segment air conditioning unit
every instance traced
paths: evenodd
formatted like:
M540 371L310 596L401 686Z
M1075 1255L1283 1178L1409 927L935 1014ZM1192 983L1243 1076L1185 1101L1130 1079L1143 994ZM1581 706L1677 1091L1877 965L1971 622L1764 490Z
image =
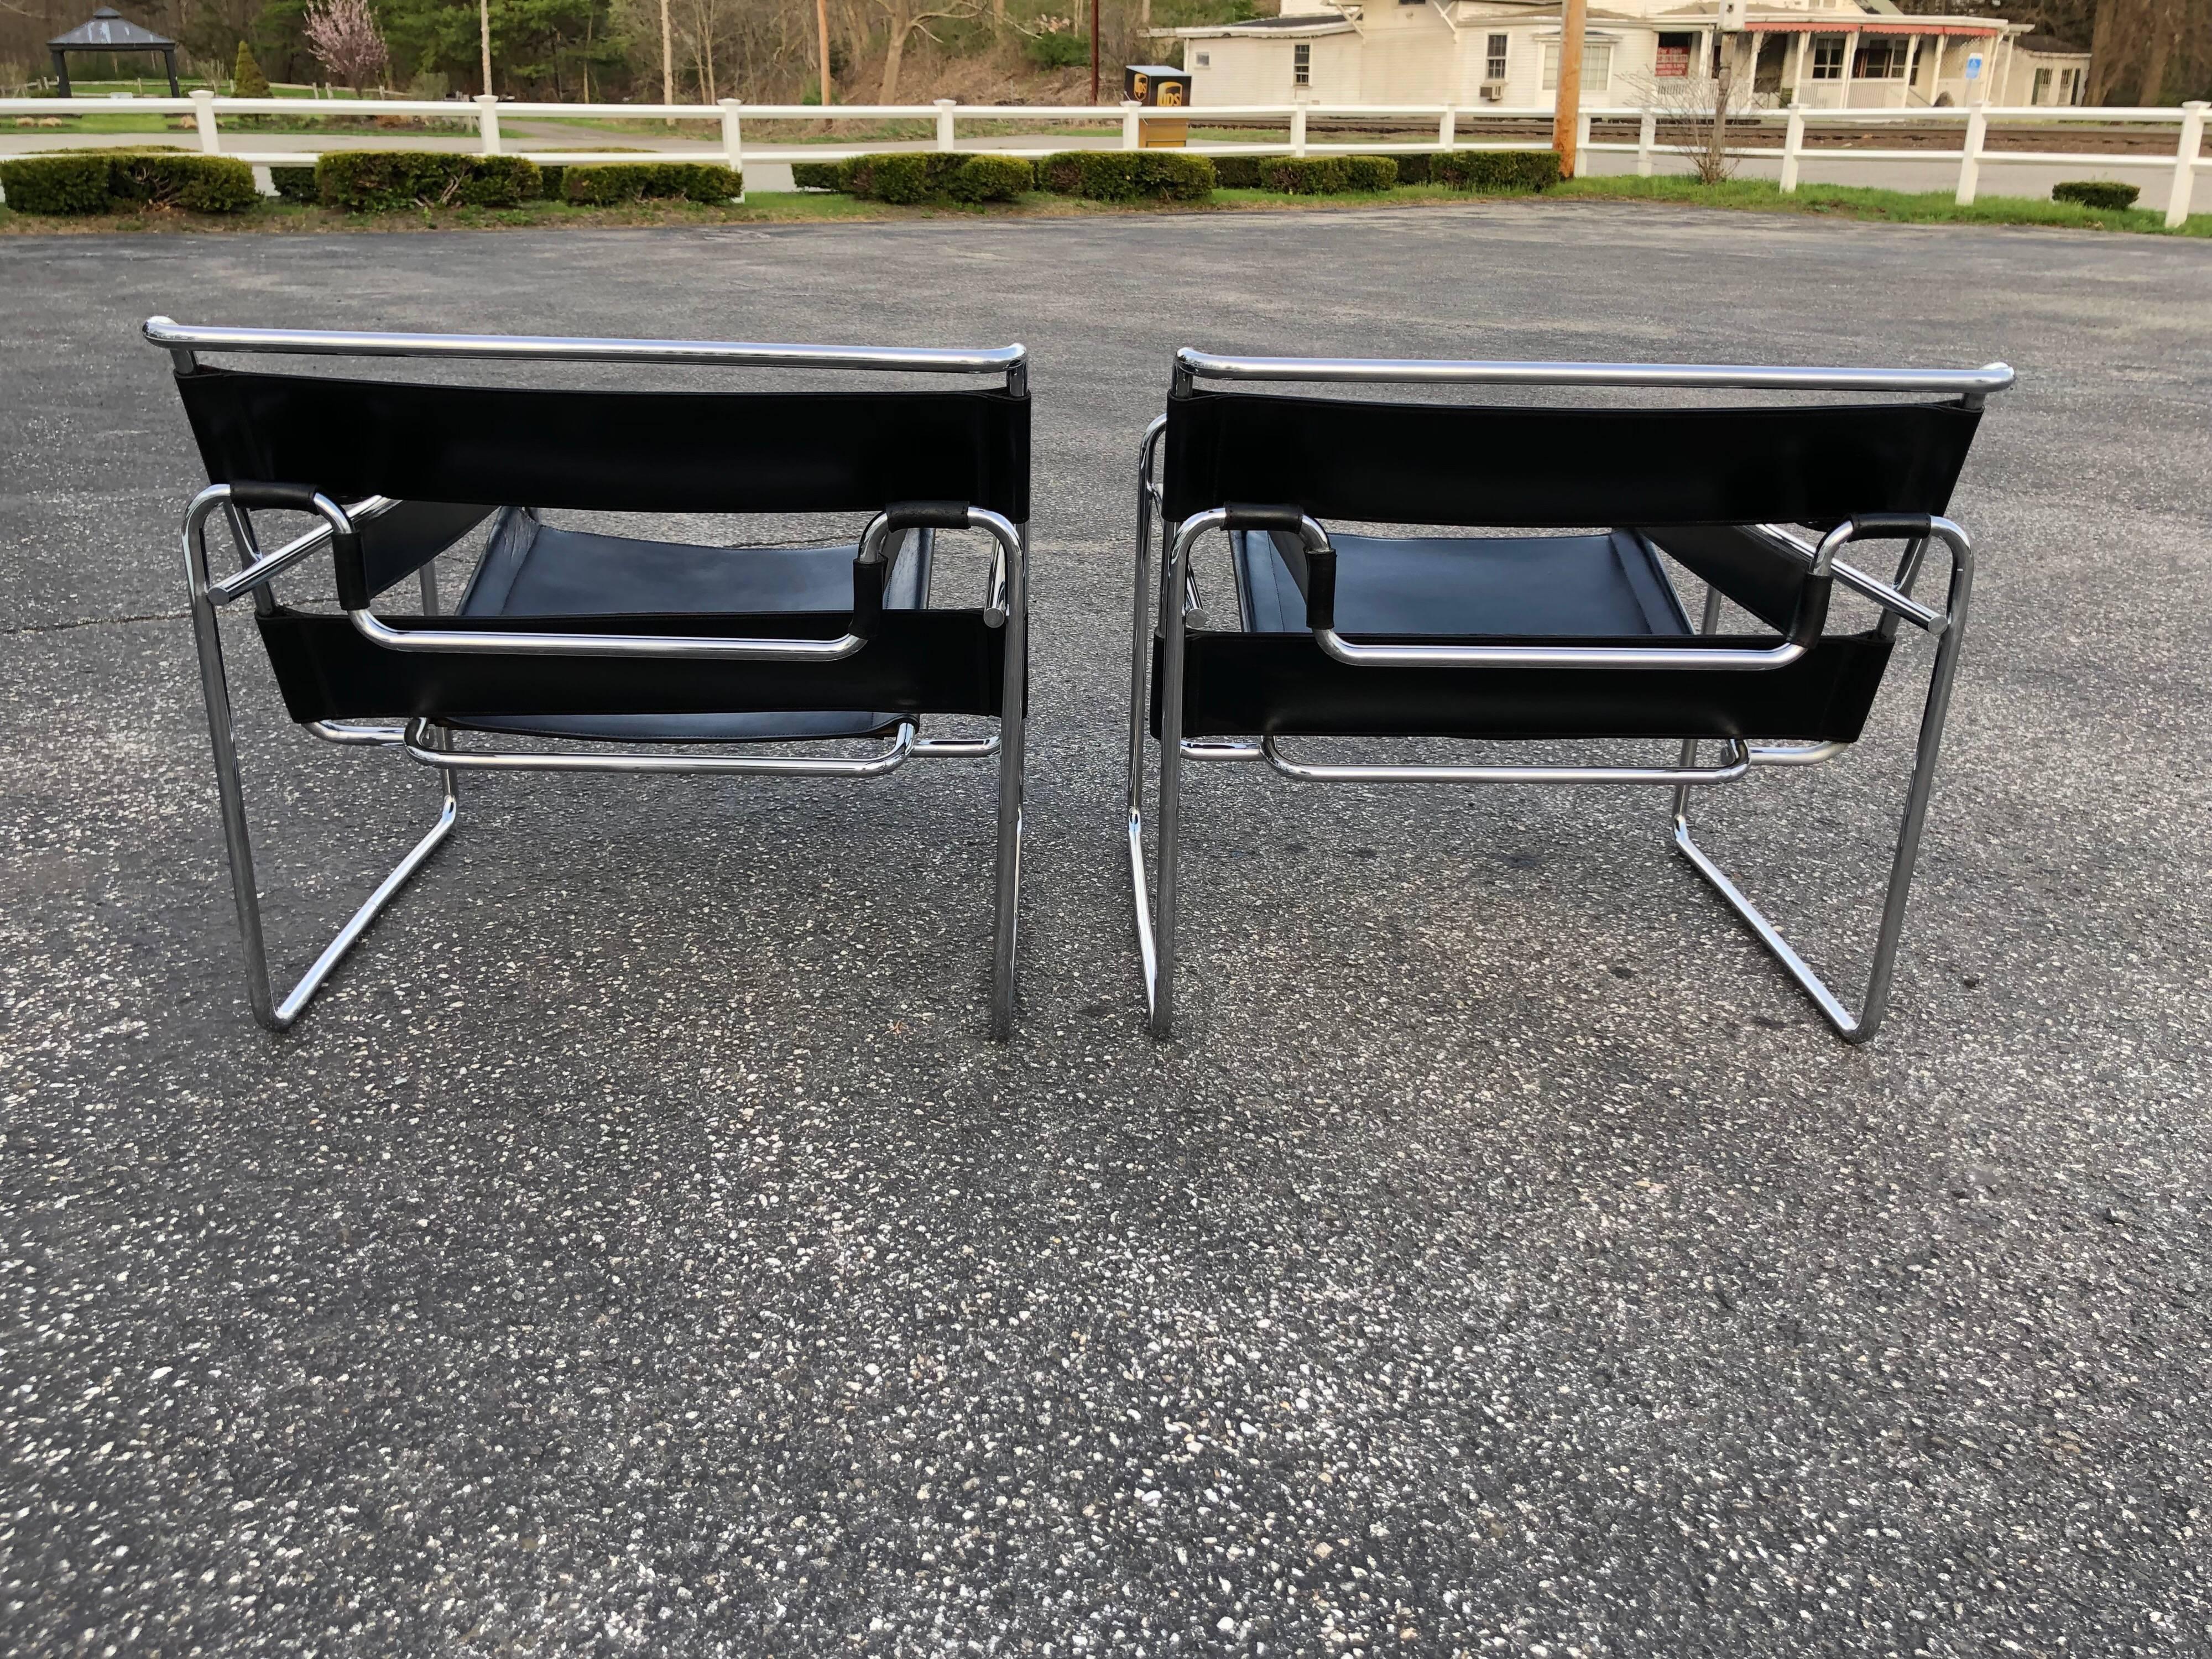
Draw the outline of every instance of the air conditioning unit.
M1500 103L1504 101L1505 83L1502 82L1487 82L1480 84L1479 90L1480 100L1484 102Z

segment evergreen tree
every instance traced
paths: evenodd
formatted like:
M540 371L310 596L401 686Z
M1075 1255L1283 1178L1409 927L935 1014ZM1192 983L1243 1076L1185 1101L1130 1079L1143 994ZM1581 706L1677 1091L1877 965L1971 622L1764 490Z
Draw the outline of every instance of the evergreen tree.
M259 66L248 43L241 40L239 45L234 73L233 96L247 98L265 98L270 95L270 84Z

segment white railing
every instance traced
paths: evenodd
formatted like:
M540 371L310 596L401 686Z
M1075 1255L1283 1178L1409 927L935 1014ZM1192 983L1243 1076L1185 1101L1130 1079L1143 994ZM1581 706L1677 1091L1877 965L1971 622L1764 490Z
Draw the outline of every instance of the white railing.
M936 150L959 150L958 123L981 121L1075 126L1119 124L1118 147L1137 149L1143 120L1166 118L1220 125L1243 120L1285 123L1291 154L1389 153L1442 148L1498 150L1529 148L1529 139L1461 140L1456 131L1461 118L1550 123L1553 111L1544 106L1298 104L1201 106L1170 111L1136 105L1053 106L963 105L949 100L906 106L744 105L732 99L708 105L532 103L480 95L471 100L240 99L199 91L183 98L0 100L0 125L8 115L62 116L130 112L192 115L202 151L263 165L310 165L315 153L224 148L220 117L274 114L314 120L391 116L474 120L481 155L505 154L502 119L682 120L718 122L720 155L729 163L840 160L883 148L865 143L746 146L745 123L931 121ZM2177 108L2059 106L1747 111L1729 115L1732 127L1783 129L1781 146L1732 148L1738 160L1779 160L1782 192L1795 193L1807 162L1826 159L1956 164L1956 202L1972 204L1984 166L2034 164L2171 170L2166 224L2178 227L2188 215L2197 172L2212 164L2202 153L2208 103L2197 100ZM1992 123L2096 123L2174 126L2172 151L2131 153L1989 149L1985 138ZM1661 143L1658 128L1694 121L1685 112L1611 106L1583 112L1579 147L1585 153L1634 154L1638 175L1650 176L1658 154L1679 148ZM1850 129L1898 125L1958 125L1962 141L1957 151L1807 145L1808 134L1821 126ZM1334 143L1309 140L1312 118L1437 122L1434 141ZM565 164L638 160L639 150L538 152ZM1284 143L1188 144L1188 153L1220 155L1277 153ZM1593 121L1638 123L1636 143L1590 142ZM990 153L1033 158L1054 153L1054 145L991 145ZM100 136L52 134L60 144Z

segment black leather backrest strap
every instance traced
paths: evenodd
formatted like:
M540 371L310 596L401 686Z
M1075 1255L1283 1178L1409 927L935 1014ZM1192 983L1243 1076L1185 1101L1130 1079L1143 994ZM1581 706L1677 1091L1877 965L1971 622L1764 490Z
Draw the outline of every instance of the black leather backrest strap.
M1833 522L1857 513L1942 513L1965 461L1980 414L1954 403L1674 409L1463 406L1194 390L1170 398L1164 489L1170 522L1234 500L1295 503L1317 520L1506 527Z
M1030 409L1027 395L1000 389L781 392L580 390L524 386L452 386L202 368L179 375L179 386L212 482L270 478L309 483L337 500L380 495L415 501L485 501L611 511L746 513L874 511L890 501L961 498L1023 523L1029 517Z

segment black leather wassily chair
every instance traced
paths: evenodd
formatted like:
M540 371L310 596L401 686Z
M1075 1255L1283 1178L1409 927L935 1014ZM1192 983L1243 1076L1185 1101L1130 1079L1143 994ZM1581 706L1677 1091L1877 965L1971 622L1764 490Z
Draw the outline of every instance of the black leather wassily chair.
M186 327L156 317L145 336L167 350L210 479L183 522L186 572L252 1007L264 1026L286 1030L378 914L454 827L457 774L475 769L878 778L918 757L996 757L999 782L991 1029L1003 1039L1013 1018L1025 707L1030 412L1024 349L940 350ZM442 775L441 815L280 1001L270 980L216 613L247 596L289 715L313 734L339 744L393 748ZM615 362L726 371L760 368L939 376L944 388L599 390L572 386L427 384L210 367L203 351L548 364ZM872 514L856 545L719 549L588 533L544 522L548 507L624 514ZM981 531L994 549L981 602L967 610L929 607L930 574L939 532ZM489 539L456 611L441 615L433 562L489 521ZM336 611L280 603L276 581L319 554L335 568ZM250 516L258 509L298 510L325 522L273 551L262 550ZM237 547L240 568L222 578L210 571L207 526L220 514ZM975 735L922 735L925 716L981 716L996 725ZM374 602L412 575L420 578L417 614L380 614Z
M2009 368L1942 371L1222 357L1180 352L1166 414L1148 430L1141 452L1128 760L1127 824L1140 950L1154 1035L1172 1034L1183 763L1188 760L1262 762L1297 781L1639 783L1673 787L1674 842L1847 1040L1870 1038L1882 1022L1966 617L1972 564L1967 535L1944 515L1988 396L2012 384ZM1935 637L1934 665L1867 990L1853 1014L1690 836L1690 789L1735 781L1760 766L1808 766L1835 758L1860 737L1903 622ZM1300 737L1679 741L1675 764L1336 764L1296 758L1284 743ZM1741 388L1827 396L1746 407L1379 401L1239 388L1222 382L1498 386ZM1242 629L1206 627L1191 564L1194 544L1215 530L1229 537ZM1147 731L1160 744L1157 882L1146 894L1143 813ZM1543 536L1383 536L1332 532L1329 521L1395 527L1495 526ZM1868 539L1903 542L1894 575L1883 580L1839 556ZM1939 608L1912 597L1927 552L1948 552L1948 595ZM1830 599L1838 585L1873 603L1874 620L1849 632L1830 627ZM1672 562L1707 584L1702 628L1692 628L1668 574ZM1724 600L1748 613L1756 632L1720 634ZM1162 554L1158 592L1148 581L1155 525Z

